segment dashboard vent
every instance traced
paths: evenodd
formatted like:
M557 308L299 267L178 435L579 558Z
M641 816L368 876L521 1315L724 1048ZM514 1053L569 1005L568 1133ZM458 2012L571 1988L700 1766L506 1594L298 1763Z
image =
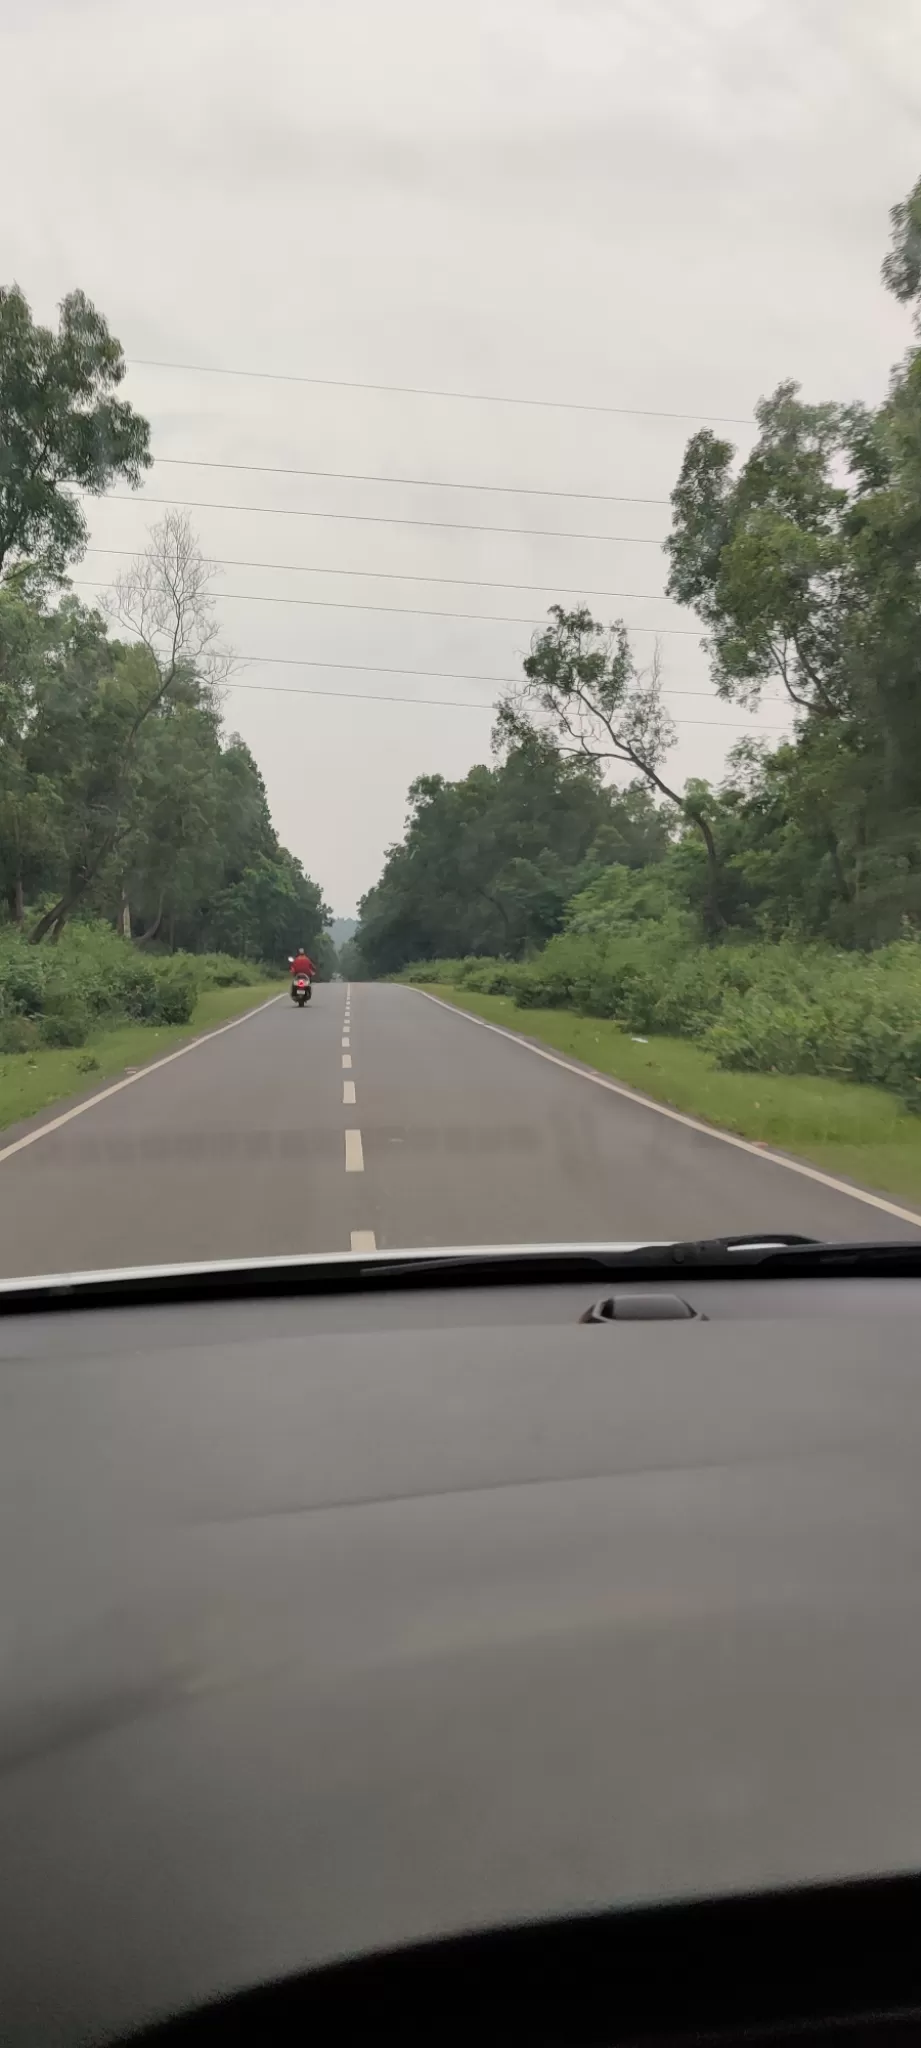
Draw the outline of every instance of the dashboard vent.
M607 1297L593 1304L579 1319L581 1323L601 1323L617 1321L652 1321L704 1319L685 1299L673 1293L663 1292L649 1293L625 1292Z

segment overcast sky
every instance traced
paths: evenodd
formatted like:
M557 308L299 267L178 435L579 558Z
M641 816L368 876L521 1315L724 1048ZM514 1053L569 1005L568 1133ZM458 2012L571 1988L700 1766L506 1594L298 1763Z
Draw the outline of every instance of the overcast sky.
M177 466L165 460L274 465L666 500L698 415L750 416L756 399L793 374L809 397L879 398L909 325L878 283L889 209L921 172L921 9L909 0L441 0L33 0L2 26L3 280L17 279L41 318L75 285L96 300L131 360L127 395L151 419L157 464L138 499L92 506L92 546L77 576L105 584L162 509L143 500L205 501L190 513L207 553L221 560L220 609L227 636L244 656L226 713L260 761L277 827L340 914L350 914L403 825L407 784L422 771L457 776L489 752L493 678L514 677L535 622L557 595L637 627L636 652L647 654L658 626L679 739L669 772L718 777L745 714L715 702L693 619L663 599L665 504L580 501ZM474 402L283 381L286 374L694 415L686 419ZM540 528L540 537L386 524L387 518ZM140 359L281 374L282 381L141 366ZM351 693L457 703L363 702ZM777 725L784 708L768 702L756 724ZM468 615L435 619L398 606Z

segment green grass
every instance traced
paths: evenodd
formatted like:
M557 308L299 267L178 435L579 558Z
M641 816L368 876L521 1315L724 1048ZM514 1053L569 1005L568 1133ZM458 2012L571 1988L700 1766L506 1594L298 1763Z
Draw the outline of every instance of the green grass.
M92 1089L113 1077L120 1078L128 1067L141 1066L184 1042L254 1007L279 991L279 981L254 986L205 989L199 997L191 1020L184 1025L156 1026L129 1023L91 1033L85 1045L74 1050L40 1049L31 1054L0 1055L0 1129L31 1116L55 1102Z
M654 1098L720 1128L802 1158L830 1172L889 1195L921 1199L921 1118L903 1109L893 1096L878 1088L814 1077L729 1072L716 1068L707 1054L691 1041L658 1035L642 1044L612 1022L581 1016L567 1010L519 1008L512 999L438 984L431 992L474 1014L521 1033L601 1071Z

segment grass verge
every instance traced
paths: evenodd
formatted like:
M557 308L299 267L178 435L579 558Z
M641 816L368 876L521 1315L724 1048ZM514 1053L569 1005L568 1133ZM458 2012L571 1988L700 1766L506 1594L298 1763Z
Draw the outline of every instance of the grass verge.
M882 1089L817 1077L724 1072L692 1041L659 1035L642 1042L610 1021L584 1017L567 1010L520 1008L509 998L439 984L430 991L460 1008L536 1040L662 1102L730 1132L796 1156L878 1192L921 1200L921 1121Z
M81 1048L64 1050L40 1048L32 1054L0 1055L0 1130L29 1117L53 1103L96 1087L107 1079L120 1078L128 1067L141 1065L267 1000L282 985L276 981L253 986L206 989L199 997L190 1022L178 1026L154 1026L132 1023L93 1032Z

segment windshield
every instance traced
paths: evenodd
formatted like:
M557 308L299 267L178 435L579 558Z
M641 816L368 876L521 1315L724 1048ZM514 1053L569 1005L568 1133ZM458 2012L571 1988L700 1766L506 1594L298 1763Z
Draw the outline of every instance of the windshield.
M912 85L921 65L921 25L911 0L874 9L845 0L436 1L133 7L40 0L3 31L6 186L0 340L0 1277L186 1261L448 1246L620 1243L753 1232L849 1239L912 1237L921 1229L921 157Z

